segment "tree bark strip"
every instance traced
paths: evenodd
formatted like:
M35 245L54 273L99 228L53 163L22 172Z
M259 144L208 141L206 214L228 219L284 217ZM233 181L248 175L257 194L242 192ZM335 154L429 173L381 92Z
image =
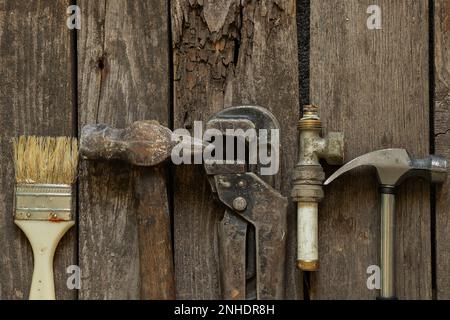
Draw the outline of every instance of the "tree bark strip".
M450 132L449 134L450 108L450 2L443 0L435 0L434 17L434 37L435 97L435 112L434 116L435 124L435 152L444 156L450 160ZM437 187L436 200L436 271L437 299L450 299L450 225L449 210L450 206L449 179L441 187Z
M375 3L381 8L382 30L369 30L367 26L368 8L374 2L367 0L328 1L311 1L311 23L310 82L311 102L319 106L326 131L342 131L345 135L345 161L373 150L394 147L406 148L413 155L423 156L429 153L428 20L428 1L394 1L382 0ZM378 293L367 288L367 268L372 265L379 265L380 222L376 175L368 169L361 169L341 178L325 189L325 200L320 207L319 226L321 269L312 275L310 295L312 299L363 299L374 298ZM404 182L398 191L397 202L396 278L398 296L402 299L431 299L431 261L429 184L416 178Z
M28 299L33 269L33 257L30 245L24 234L16 227L13 221L14 172L10 142L12 137L20 135L45 135L51 136L66 135L70 136L74 133L72 106L71 80L70 31L66 25L66 9L69 4L69 0L47 1L10 1L0 0L0 94L0 240L1 253L0 258L0 299ZM76 292L68 289L66 284L67 278L66 268L76 263L75 249L76 245L76 228L72 228L62 239L57 249L54 262L54 274L57 299L75 299Z
M195 121L205 121L216 112L228 106L246 104L257 104L271 109L281 124L281 139L282 153L280 161L280 169L274 185L285 195L290 195L290 174L296 160L297 142L297 131L296 124L299 118L299 100L296 25L296 2L292 0L272 1L239 1L235 0L217 1L202 1L172 0L171 5L173 45L174 81L174 128L186 128L192 131ZM174 187L175 261L177 299L220 299L217 233L217 225L225 210L213 198L202 166L176 166ZM288 252L286 270L286 293L288 298L302 298L301 273L295 270L295 209L289 207Z
M80 263L82 271L82 288L80 292L80 299L165 299L174 297L173 278L169 276L173 267L170 238L170 223L164 167L146 168L134 168L124 163L84 163L82 165L80 191ZM89 123L106 123L122 129L137 120L155 119L164 125L168 124L169 97L168 6L165 1L92 1L82 0L79 5L83 13L81 29L78 36L79 111L80 127Z

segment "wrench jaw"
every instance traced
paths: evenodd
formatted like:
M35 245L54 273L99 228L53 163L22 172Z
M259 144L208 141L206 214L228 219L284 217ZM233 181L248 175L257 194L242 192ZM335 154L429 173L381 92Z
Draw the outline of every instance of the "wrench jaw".
M218 226L221 288L223 299L282 299L284 295L284 275L287 221L287 199L257 175L264 166L259 163L250 164L247 154L245 157L237 157L232 161L223 162L206 160L204 166L213 192L217 198L225 207L225 213ZM260 129L266 129L269 135L271 129L279 129L279 124L273 115L264 108L256 106L239 106L225 109L218 113L210 119L207 125L208 129L216 129L226 134L227 129L243 129L234 137L239 138L245 138L248 146L254 139L258 139L258 147L262 147L259 135L242 137L242 132L253 128L258 134ZM265 141L271 141L270 136Z

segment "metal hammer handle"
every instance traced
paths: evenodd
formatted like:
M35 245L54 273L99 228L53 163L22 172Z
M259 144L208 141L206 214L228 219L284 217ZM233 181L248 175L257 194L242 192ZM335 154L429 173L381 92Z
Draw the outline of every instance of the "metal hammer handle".
M381 269L381 295L378 299L396 299L395 292L395 235L395 196L393 187L380 187L381 195Z

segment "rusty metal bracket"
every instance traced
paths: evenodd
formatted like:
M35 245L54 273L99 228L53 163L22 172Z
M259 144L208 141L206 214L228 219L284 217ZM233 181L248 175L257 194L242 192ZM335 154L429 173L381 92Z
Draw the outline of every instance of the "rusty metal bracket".
M219 252L222 295L224 299L282 299L284 295L284 277L286 234L287 224L287 198L283 197L278 191L256 174L261 168L260 164L250 165L243 159L235 159L234 162L217 162L205 161L204 165L213 191L217 197L226 207L223 217L218 227L219 243ZM217 129L226 134L227 129L256 129L279 129L278 123L274 116L264 108L256 106L240 106L226 109L215 115L208 123L207 128Z

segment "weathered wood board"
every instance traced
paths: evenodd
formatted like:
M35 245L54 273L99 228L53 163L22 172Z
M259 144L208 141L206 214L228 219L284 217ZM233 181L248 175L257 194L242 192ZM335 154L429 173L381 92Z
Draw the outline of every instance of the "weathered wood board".
M0 0L0 9L0 163L0 247L2 248L0 258L0 299L28 299L33 269L33 260L31 248L25 236L13 223L13 198L14 176L10 138L20 135L70 135L74 134L71 77L71 53L70 31L66 25L66 9L69 4L69 0L23 1L10 1ZM72 228L63 238L56 251L54 267L56 293L57 299L74 299L77 291L69 290L66 285L67 277L66 268L76 263L76 228Z
M126 163L82 163L79 202L80 200L79 216L80 234L79 257L82 274L82 288L79 295L81 299L165 299L174 297L173 264L171 248L170 219L164 166L152 168L132 168ZM166 1L82 1L78 4L82 11L82 25L78 35L78 51L79 111L80 127L89 123L105 123L122 129L137 120L154 119L167 126L169 121L169 73L168 6Z
M346 139L345 161L375 149L404 146L413 155L423 156L430 152L430 119L434 119L434 152L450 158L449 112L450 104L450 4L445 0L434 0L434 21L429 21L428 0L335 0L310 2L289 0L210 0L133 1L123 0L76 1L81 10L81 30L77 31L77 57L71 54L70 30L66 26L66 9L73 1L66 0L12 1L0 0L0 248L0 299L27 299L33 267L32 253L27 239L13 223L13 169L9 138L19 134L74 135L87 123L105 123L122 128L136 120L155 119L170 126L172 113L175 128L186 128L193 132L194 121L207 119L219 110L232 105L255 104L265 106L275 114L281 125L281 166L273 184L289 197L291 185L290 175L297 159L297 122L299 118L299 83L296 10L310 10L310 36L301 38L310 40L310 102L319 106L326 131L343 131ZM202 165L181 165L168 172L168 164L152 168L133 168L126 164L82 161L79 180L78 226L67 233L58 247L55 259L55 278L57 299L204 299L220 298L217 225L225 209L213 199ZM328 187L319 213L321 270L311 275L306 290L309 299L373 299L378 293L367 288L367 267L379 264L379 208L375 173L369 169L362 169L338 180ZM432 216L428 183L414 179L405 182L397 192L397 290L400 299L431 298L435 288L437 299L450 299L449 182L436 189L436 217ZM303 299L302 274L295 269L296 213L292 204L289 210L288 250L286 258L286 299ZM68 290L66 267L80 265L82 279L80 291ZM375 4L381 8L381 30L367 29L368 7ZM435 63L434 114L430 117L430 95L430 58ZM174 211L174 253L170 231L170 200ZM429 49L430 23L434 23L434 52ZM76 70L78 83L77 93L72 75ZM74 110L75 97L78 101L78 120ZM70 68L76 57L78 62L74 71ZM327 175L336 169L326 166ZM172 276L176 272L176 286Z
M434 116L435 134L435 152L450 159L450 94L450 5L449 1L441 0L436 0L434 10L434 50L435 84L435 112ZM449 213L450 203L449 181L447 180L445 184L437 188L436 197L436 273L437 299L450 299L450 217Z
M374 3L368 0L327 1L311 1L311 19L310 84L311 102L319 106L326 131L342 131L345 135L345 160L349 161L355 157L373 150L391 147L405 147L411 154L423 156L429 153L429 127L428 2L419 0L413 1L400 0L396 1L380 0L376 4L381 8L381 30L371 30L367 28L368 7ZM366 272L369 265L379 265L379 229L380 221L376 177L373 171L363 169L343 177L326 188L324 201L320 208L319 226L321 270L312 275L310 295L311 299L364 299L373 298L377 295L376 290L368 290L366 283L369 276ZM396 248L397 292L400 299L430 299L432 294L429 184L415 179L406 181L398 190L397 203L397 235Z
M290 174L296 160L297 140L296 124L299 118L299 98L296 27L296 2L292 0L274 1L201 1L173 0L171 4L174 76L174 128L186 128L192 131L195 121L204 121L223 108L234 105L255 104L266 107L273 112L281 124L281 143L283 152L275 185L287 196L290 192ZM195 167L187 166L175 167L174 190L174 238L177 299L211 299L220 298L218 261L217 224L225 209L214 201L203 168L199 165ZM290 206L289 216L288 247L286 270L287 298L299 298L303 295L301 273L295 270L294 248L295 244L295 210Z

